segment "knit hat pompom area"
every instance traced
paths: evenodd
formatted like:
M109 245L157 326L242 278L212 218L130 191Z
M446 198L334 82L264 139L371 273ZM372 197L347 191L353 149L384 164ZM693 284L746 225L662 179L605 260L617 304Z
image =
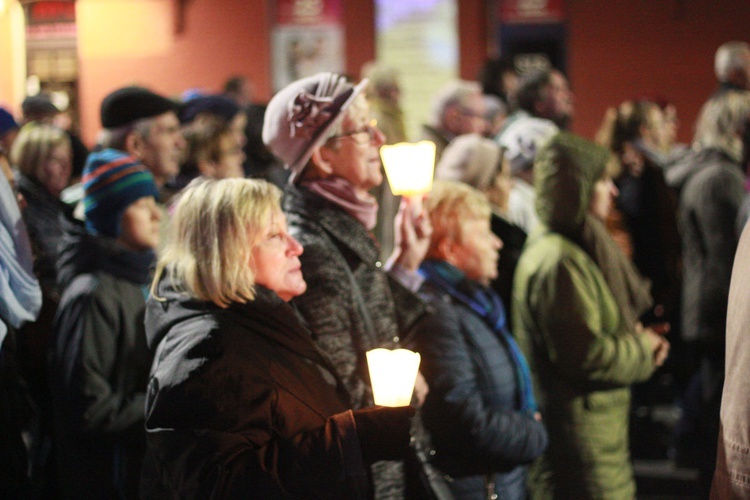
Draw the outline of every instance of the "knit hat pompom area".
M86 229L89 233L118 239L120 233L122 216L129 205L141 198L151 196L158 200L159 193L152 174L136 159L123 152L112 149L105 149L89 155L82 178L85 194L83 199Z

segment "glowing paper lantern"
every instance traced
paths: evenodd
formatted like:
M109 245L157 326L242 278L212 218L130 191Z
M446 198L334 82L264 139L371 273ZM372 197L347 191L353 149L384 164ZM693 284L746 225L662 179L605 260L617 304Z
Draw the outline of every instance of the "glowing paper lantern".
M421 141L417 143L399 143L392 145L385 145L381 147L380 152L386 174L393 194L408 196L426 193L431 190L434 172L436 147L432 141Z
M375 404L390 407L406 406L410 404L421 358L419 354L405 349L387 350L389 349L377 348L366 353L370 376L372 384Z

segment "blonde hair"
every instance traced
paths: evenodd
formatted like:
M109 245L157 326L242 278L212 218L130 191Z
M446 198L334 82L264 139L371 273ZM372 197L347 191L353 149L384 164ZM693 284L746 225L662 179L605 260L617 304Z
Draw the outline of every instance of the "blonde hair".
M443 257L439 249L442 242L448 238L460 242L462 238L462 226L469 219L489 220L491 213L491 208L486 196L479 191L464 183L456 181L437 180L433 183L433 188L424 206L429 216L433 230L427 256L440 259Z
M701 109L696 126L695 141L703 148L715 148L723 151L736 161L741 161L743 152L742 134L750 121L750 94L744 91L736 91L730 90L708 100Z
M45 186L48 180L44 167L51 157L54 149L62 145L71 148L70 139L63 130L49 124L44 124L37 122L30 122L22 127L11 148L10 157L11 161L25 176L35 178Z
M153 295L158 299L156 288L164 270L176 286L193 298L210 301L221 307L227 307L233 302L244 303L254 299L255 275L251 267L252 251L272 215L281 212L280 204L281 192L276 186L261 180L245 179L212 179L196 178L182 192L174 205L166 246L158 262L154 280L151 289Z

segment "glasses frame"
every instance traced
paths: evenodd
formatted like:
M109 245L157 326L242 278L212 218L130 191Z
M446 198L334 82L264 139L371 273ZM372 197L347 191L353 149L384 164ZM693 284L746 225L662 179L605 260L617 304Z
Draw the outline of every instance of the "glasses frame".
M325 142L349 138L353 139L355 142L362 145L371 144L376 141L377 135L378 133L382 133L377 126L377 120L373 119L366 125L358 130L356 130L332 136ZM365 133L369 134L368 135L367 141L364 142L357 139L354 136Z

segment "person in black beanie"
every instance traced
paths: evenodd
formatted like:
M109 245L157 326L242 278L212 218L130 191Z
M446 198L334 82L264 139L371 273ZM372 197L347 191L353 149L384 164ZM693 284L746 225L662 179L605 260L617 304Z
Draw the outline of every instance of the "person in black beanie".
M153 174L156 185L161 189L167 181L178 174L182 151L185 147L185 141L181 133L177 112L179 104L167 98L142 87L130 86L118 89L107 95L102 101L100 113L103 129L97 142L100 148L111 148L125 152L139 160Z

